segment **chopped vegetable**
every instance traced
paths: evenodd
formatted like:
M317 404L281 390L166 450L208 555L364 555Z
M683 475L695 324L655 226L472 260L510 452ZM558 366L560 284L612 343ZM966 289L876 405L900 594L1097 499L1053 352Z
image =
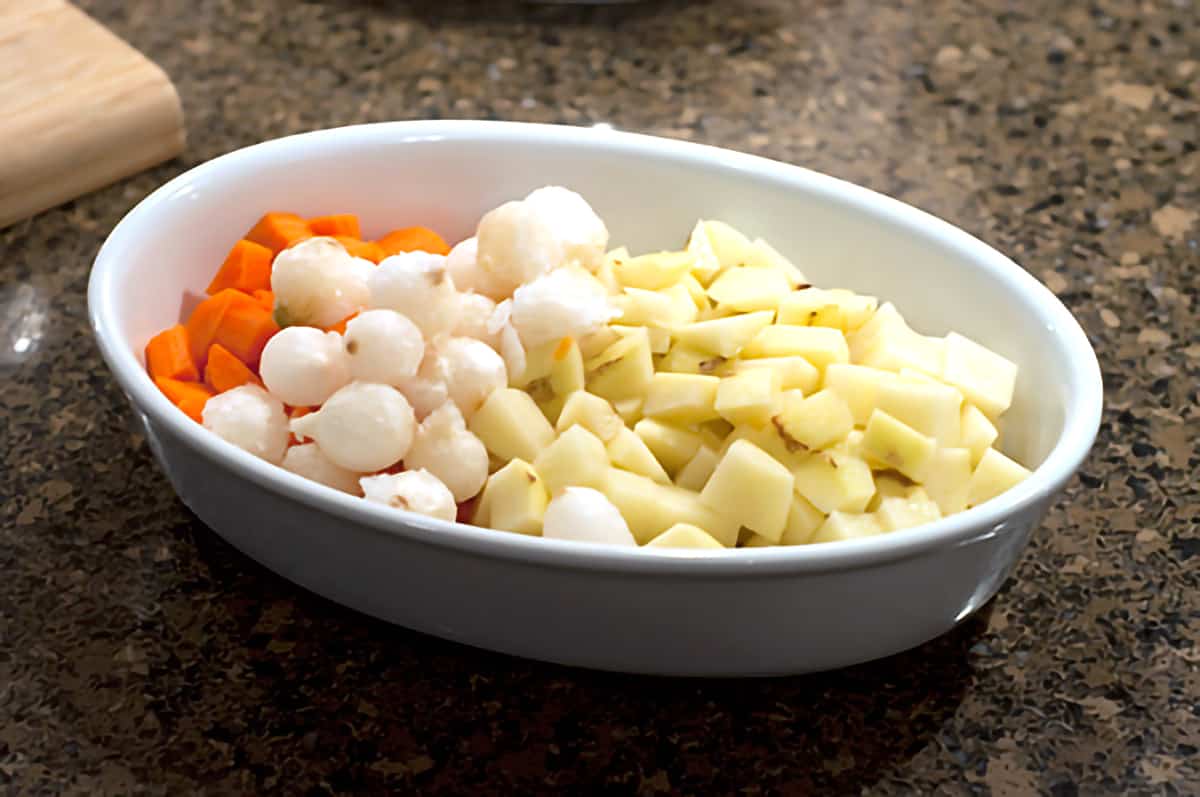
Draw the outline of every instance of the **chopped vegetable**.
M265 290L255 290L252 294L253 298L269 312L273 312L275 303L274 294L270 289Z
M197 367L202 368L205 364L209 349L214 341L218 327L231 303L244 300L246 295L232 289L226 289L202 301L193 311L185 324L190 350Z
M302 240L313 237L313 233L306 221L298 215L290 213L268 212L256 223L246 235L246 239L260 244L270 249L275 254Z
M355 239L361 239L361 230L358 217L353 214L336 214L310 218L307 223L313 235L338 237L345 236Z
M202 422L202 414L207 401L214 395L213 391L203 384L162 377L158 377L154 381L164 395L192 419L198 422Z
M270 337L279 330L270 313L252 298L238 293L229 303L215 331L214 341L220 344L248 366L257 367L262 351Z
M235 244L206 291L209 295L213 295L224 289L231 288L247 293L270 288L271 266L274 254L269 248L253 241L242 239Z
M210 347L204 373L204 381L214 392L221 393L244 384L252 384L261 386L260 380L251 369L220 344L215 343Z
M433 254L448 255L451 249L439 234L428 228L419 226L415 226L393 230L376 241L388 256L404 252L421 251Z
M376 241L364 241L354 237L337 234L334 238L345 247L346 251L352 256L366 260L377 264L389 255Z
M199 370L190 348L188 332L184 326L178 324L153 337L147 344L145 350L145 357L147 369L152 378L163 378L193 382L199 380Z

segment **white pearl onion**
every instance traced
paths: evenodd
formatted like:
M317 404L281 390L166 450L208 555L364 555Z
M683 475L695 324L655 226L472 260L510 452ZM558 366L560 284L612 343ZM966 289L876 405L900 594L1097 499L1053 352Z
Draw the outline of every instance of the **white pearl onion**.
M277 465L282 459L288 443L288 421L282 402L256 385L242 385L212 397L206 403L202 413L203 426L225 440L254 455Z
M451 522L456 520L457 508L450 490L435 476L424 470L411 470L396 474L386 474L361 478L360 483L365 499L369 501Z
M427 416L417 429L412 446L404 460L406 468L427 470L441 480L451 491L456 502L466 501L476 495L482 488L487 478L489 459L487 451L481 440L467 429L461 412L453 402L447 402Z
M575 192L560 186L546 186L532 192L523 200L545 219L558 238L565 262L576 262L593 272L601 265L609 237L608 231L603 221L584 198Z
M582 337L616 317L618 312L600 286L588 275L572 269L557 269L515 290L512 302L511 319L526 349L568 336Z
M360 495L359 479L361 474L335 465L323 454L316 443L305 443L288 447L281 464L283 468L311 480L354 495Z
M507 372L514 378L518 378L525 373L527 365L527 358L525 350L521 343L519 335L510 322L500 330L500 353L505 363Z
M420 329L405 316L391 309L366 310L348 322L343 340L352 378L362 381L378 382L398 387L406 380L416 375L425 353L425 344Z
M341 244L333 238L315 237L296 244L277 255L272 266L271 281L278 321L285 325L309 325L319 327L329 327L367 306L370 296L366 278L375 269L371 263L349 255Z
M481 218L477 230L477 264L506 296L517 287L562 264L563 254L561 245L546 220L530 206L521 201L510 201L490 211Z
M356 472L371 472L388 468L401 460L410 449L416 423L412 407L402 393L393 387L376 383L352 382L331 396L318 411L292 420L290 429L299 436L313 439L327 458L337 466Z
M554 539L628 546L637 546L636 541L619 511L606 496L594 489L582 487L566 487L549 502L543 520L543 537Z
M452 334L456 336L472 338L479 340L495 348L499 345L498 332L489 331L489 322L497 305L488 297L478 293L465 293L460 296L461 315L457 325Z
M439 371L447 389L449 398L454 402L466 417L471 417L495 389L506 386L508 380L505 362L495 350L481 341L465 337L452 337L443 341L437 349Z
M426 347L426 354L416 375L404 381L398 387L411 404L418 420L422 420L448 400L449 395L447 386L442 376L438 357L432 347Z
M314 327L294 326L283 329L270 338L263 351L260 363L260 374L267 389L280 400L292 406L316 406L325 402L332 394L350 381L350 370L341 335L335 332L325 332Z
M427 340L450 332L457 324L461 310L459 296L452 278L446 268L446 256L414 251L391 256L381 261L369 278L370 302L373 308L391 309L408 317L422 332Z

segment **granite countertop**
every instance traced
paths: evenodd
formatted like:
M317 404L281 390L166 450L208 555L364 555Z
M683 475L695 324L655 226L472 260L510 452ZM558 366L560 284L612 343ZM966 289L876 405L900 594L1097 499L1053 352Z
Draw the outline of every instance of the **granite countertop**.
M484 2L85 0L83 6L163 66L181 89L191 139L185 157L0 232L0 714L0 783L5 793L111 794L546 791L602 782L618 792L1187 794L1200 792L1200 445L1200 321L1196 308L1200 263L1200 27L1194 0L1011 3L1007 0L733 0L653 2L597 10ZM819 676L742 682L675 681L592 673L520 661L422 637L346 611L273 576L208 533L172 494L91 341L84 309L89 263L106 233L141 196L185 168L241 145L296 131L371 120L424 117L495 118L614 126L725 145L813 167L884 191L949 219L1013 256L1062 298L1092 336L1103 365L1108 401L1096 448L993 604L946 637L887 660Z

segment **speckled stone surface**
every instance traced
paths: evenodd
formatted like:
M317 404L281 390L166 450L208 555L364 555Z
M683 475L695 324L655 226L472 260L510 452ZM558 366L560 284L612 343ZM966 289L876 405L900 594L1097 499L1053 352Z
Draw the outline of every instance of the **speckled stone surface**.
M1194 1L874 0L655 2L599 10L469 2L89 0L82 5L165 67L182 91L191 139L186 157L0 232L0 787L8 794L212 794L368 792L535 793L602 784L619 793L1186 794L1200 793L1200 458L1197 387L1200 382L1200 151L1200 10ZM178 502L137 433L87 331L84 294L90 260L107 231L143 194L184 168L239 146L298 130L370 120L420 117L498 118L617 126L730 146L814 167L879 189L945 217L1011 254L1067 302L1093 338L1104 366L1108 403L1096 449L991 607L947 637L892 659L822 676L747 682L688 682L605 675L535 664L462 648L371 621L297 589L225 546Z

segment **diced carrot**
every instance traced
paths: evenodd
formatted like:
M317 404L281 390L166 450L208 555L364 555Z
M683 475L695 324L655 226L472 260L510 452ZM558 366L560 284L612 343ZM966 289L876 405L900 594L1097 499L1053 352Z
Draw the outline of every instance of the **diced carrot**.
M195 382L188 382L162 377L155 379L155 383L168 399L197 422L202 422L202 413L206 401L214 395L211 389L206 385Z
M220 344L214 343L210 348L204 374L204 382L217 393L221 393L247 383L261 386L261 380L241 361Z
M346 331L346 326L350 320L356 317L359 313L355 312L328 328L328 331L336 332L340 334L344 335Z
M239 293L236 299L230 302L215 332L213 340L218 343L252 369L256 369L263 349L270 337L279 330L273 319L272 314L251 297Z
M357 239L361 238L361 230L358 217L353 214L337 214L312 218L307 221L308 225L314 235L339 237L346 236Z
M303 218L293 213L267 212L244 237L268 248L275 254L297 242L314 236L308 224Z
M450 248L442 237L429 228L417 226L393 230L381 238L377 242L388 255L411 251L423 251L431 253L444 255L449 253Z
M234 289L225 289L202 301L193 311L185 325L187 331L192 357L197 367L202 369L205 365L208 352L215 338L218 329L228 309L233 303L253 299Z
M373 241L363 241L357 238L342 235L338 235L334 238L342 243L349 254L377 263L388 255L378 243Z
M247 293L270 288L271 268L274 252L261 244L242 238L234 245L226 259L207 289L209 296L227 288L233 288Z
M183 325L178 324L152 337L145 347L145 357L147 370L152 378L164 378L194 382L199 379L199 372L189 344L188 332Z
M270 312L274 312L274 295L272 291L268 290L257 290L252 293L253 298L261 305Z

